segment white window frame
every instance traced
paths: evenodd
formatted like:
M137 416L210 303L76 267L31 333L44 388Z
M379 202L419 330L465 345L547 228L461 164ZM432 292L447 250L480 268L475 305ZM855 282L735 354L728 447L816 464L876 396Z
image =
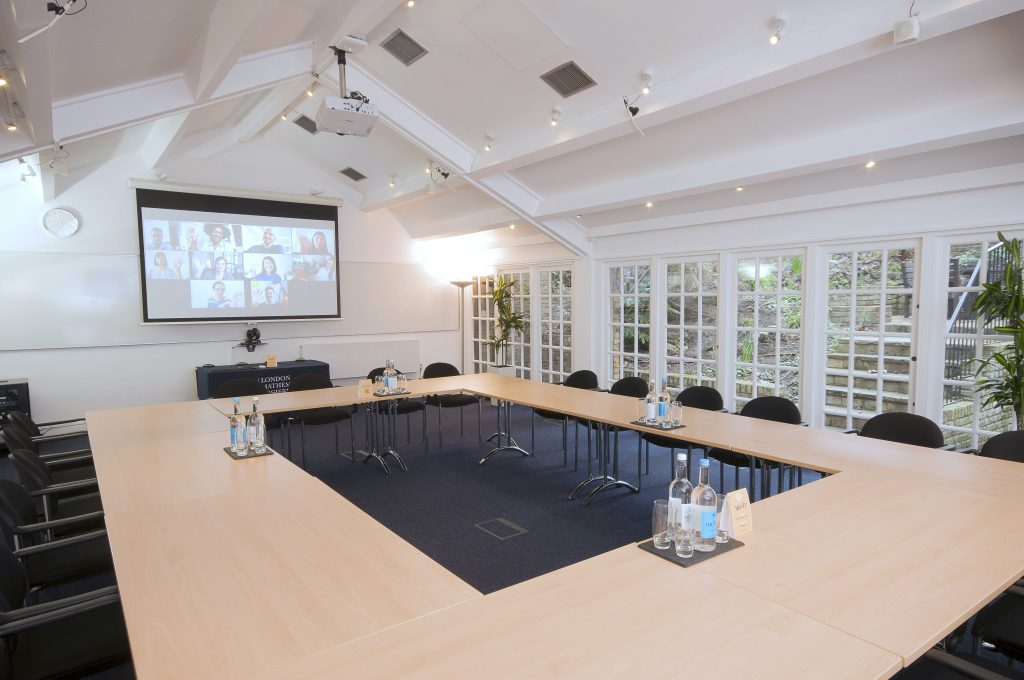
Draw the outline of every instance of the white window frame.
M608 386L615 382L612 378L612 364L611 333L613 322L610 311L611 291L610 275L612 269L631 266L646 266L650 268L650 303L649 380L657 380L658 363L655 358L659 355L659 333L655 322L661 307L658 291L661 289L659 261L654 258L636 258L622 261L609 261L602 263L600 293L601 304L600 361L598 375L602 382ZM641 354L635 352L631 354L639 359ZM639 336L635 347L639 348ZM633 323L638 329L641 324ZM627 356L620 351L620 356ZM623 320L620 324L625 325Z

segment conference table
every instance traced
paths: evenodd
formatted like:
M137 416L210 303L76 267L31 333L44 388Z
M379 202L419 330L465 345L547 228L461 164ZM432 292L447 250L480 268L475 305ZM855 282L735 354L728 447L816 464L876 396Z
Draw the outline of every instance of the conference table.
M224 453L231 400L211 400L87 413L88 426L136 671L140 678L391 678L676 676L688 668L706 677L887 678L909 664L1024 574L1024 465L686 408L684 429L658 434L829 473L827 477L757 502L744 547L684 569L629 545L484 596L281 455L234 461ZM488 374L409 381L410 397L462 392L634 429L635 399ZM378 401L355 386L260 396L266 413Z

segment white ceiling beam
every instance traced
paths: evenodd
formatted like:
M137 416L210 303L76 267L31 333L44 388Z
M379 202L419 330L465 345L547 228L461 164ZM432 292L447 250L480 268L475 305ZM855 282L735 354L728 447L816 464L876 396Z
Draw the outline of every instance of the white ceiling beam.
M211 12L203 35L191 56L185 70L185 79L194 100L198 102L209 100L237 63L242 54L248 33L279 5L281 0L217 0Z
M639 205L647 201L658 202L742 184L750 184L843 167L863 162L956 146L967 143L1010 136L1024 132L1024 91L997 95L829 134L806 138L787 144L748 149L742 154L645 176L631 176L544 198L533 217L541 220Z
M174 147L183 137L186 129L186 124L191 112L187 111L158 119L151 124L150 130L140 150L143 159L149 168L153 169L161 165L169 158Z
M242 142L248 142L262 135L275 124L279 121L283 112L293 109L299 99L303 96L308 85L307 79L299 79L276 86L271 90L235 125L234 134L237 141Z
M52 104L50 80L50 50L47 33L42 34L24 44L16 43L21 35L13 2L7 2L0 11L0 47L6 51L8 61L12 63L16 71L8 74L8 96L24 110L26 117L17 121L19 127L34 146L51 145L54 139L52 116ZM20 149L17 154L26 154L26 149Z
M901 9L889 16L878 11L877 3L864 3L861 7L818 29L786 36L784 51L768 45L670 81L657 82L653 94L638 101L640 112L634 119L643 128L648 128L755 95L800 80L903 47L892 44L892 22L907 10ZM562 120L557 128L543 127L532 133L515 139L498 142L490 152L479 155L470 174L475 178L508 171L593 146L635 132L621 102L616 100L602 107ZM933 38L1023 9L1021 0L937 0L922 5L922 40Z

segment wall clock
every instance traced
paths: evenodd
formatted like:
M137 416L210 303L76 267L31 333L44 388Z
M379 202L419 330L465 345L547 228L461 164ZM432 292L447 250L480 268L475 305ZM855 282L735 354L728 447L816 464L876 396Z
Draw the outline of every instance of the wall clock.
M55 236L61 238L66 238L71 236L77 232L80 227L80 220L77 215L65 208L53 208L45 213L43 217L43 226L46 231Z

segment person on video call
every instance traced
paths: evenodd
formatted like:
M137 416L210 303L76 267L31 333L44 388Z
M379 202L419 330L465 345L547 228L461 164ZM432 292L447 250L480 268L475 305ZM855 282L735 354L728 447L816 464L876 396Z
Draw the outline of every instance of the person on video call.
M188 229L187 236L189 250L213 251L216 252L230 249L229 233L227 227L221 224L206 225L202 233L197 229L195 224L191 224Z
M154 256L153 266L148 271L148 279L168 280L181 279L181 271L183 264L182 260L178 259L172 269L168 264L166 255L162 252L157 252Z
M329 257L324 260L316 274L315 279L317 281L332 281L336 280L335 262L333 257Z
M255 276L255 280L279 284L281 283L281 277L277 272L277 264L273 257L263 257L261 272Z
M274 254L284 254L284 247L280 244L275 244L276 237L270 227L264 229L262 237L262 243L248 248L246 252L251 253Z
M208 300L207 307L210 308L227 308L232 307L231 301L225 297L226 286L222 281L218 281L212 285L213 291L213 296Z
M235 275L227 270L227 259L223 255L219 255L215 258L213 268L206 267L199 278L204 280L231 280L235 279Z
M163 229L158 227L151 228L150 234L151 240L146 244L145 248L148 250L171 250L172 248L170 243L165 241Z
M277 301L274 290L271 286L266 286L261 297L257 303L257 306L262 306L275 305Z
M300 235L299 239L300 245L300 250L302 254L311 254L328 255L330 252L327 246L327 240L325 234L320 231L316 231L312 237L312 241L304 235Z

